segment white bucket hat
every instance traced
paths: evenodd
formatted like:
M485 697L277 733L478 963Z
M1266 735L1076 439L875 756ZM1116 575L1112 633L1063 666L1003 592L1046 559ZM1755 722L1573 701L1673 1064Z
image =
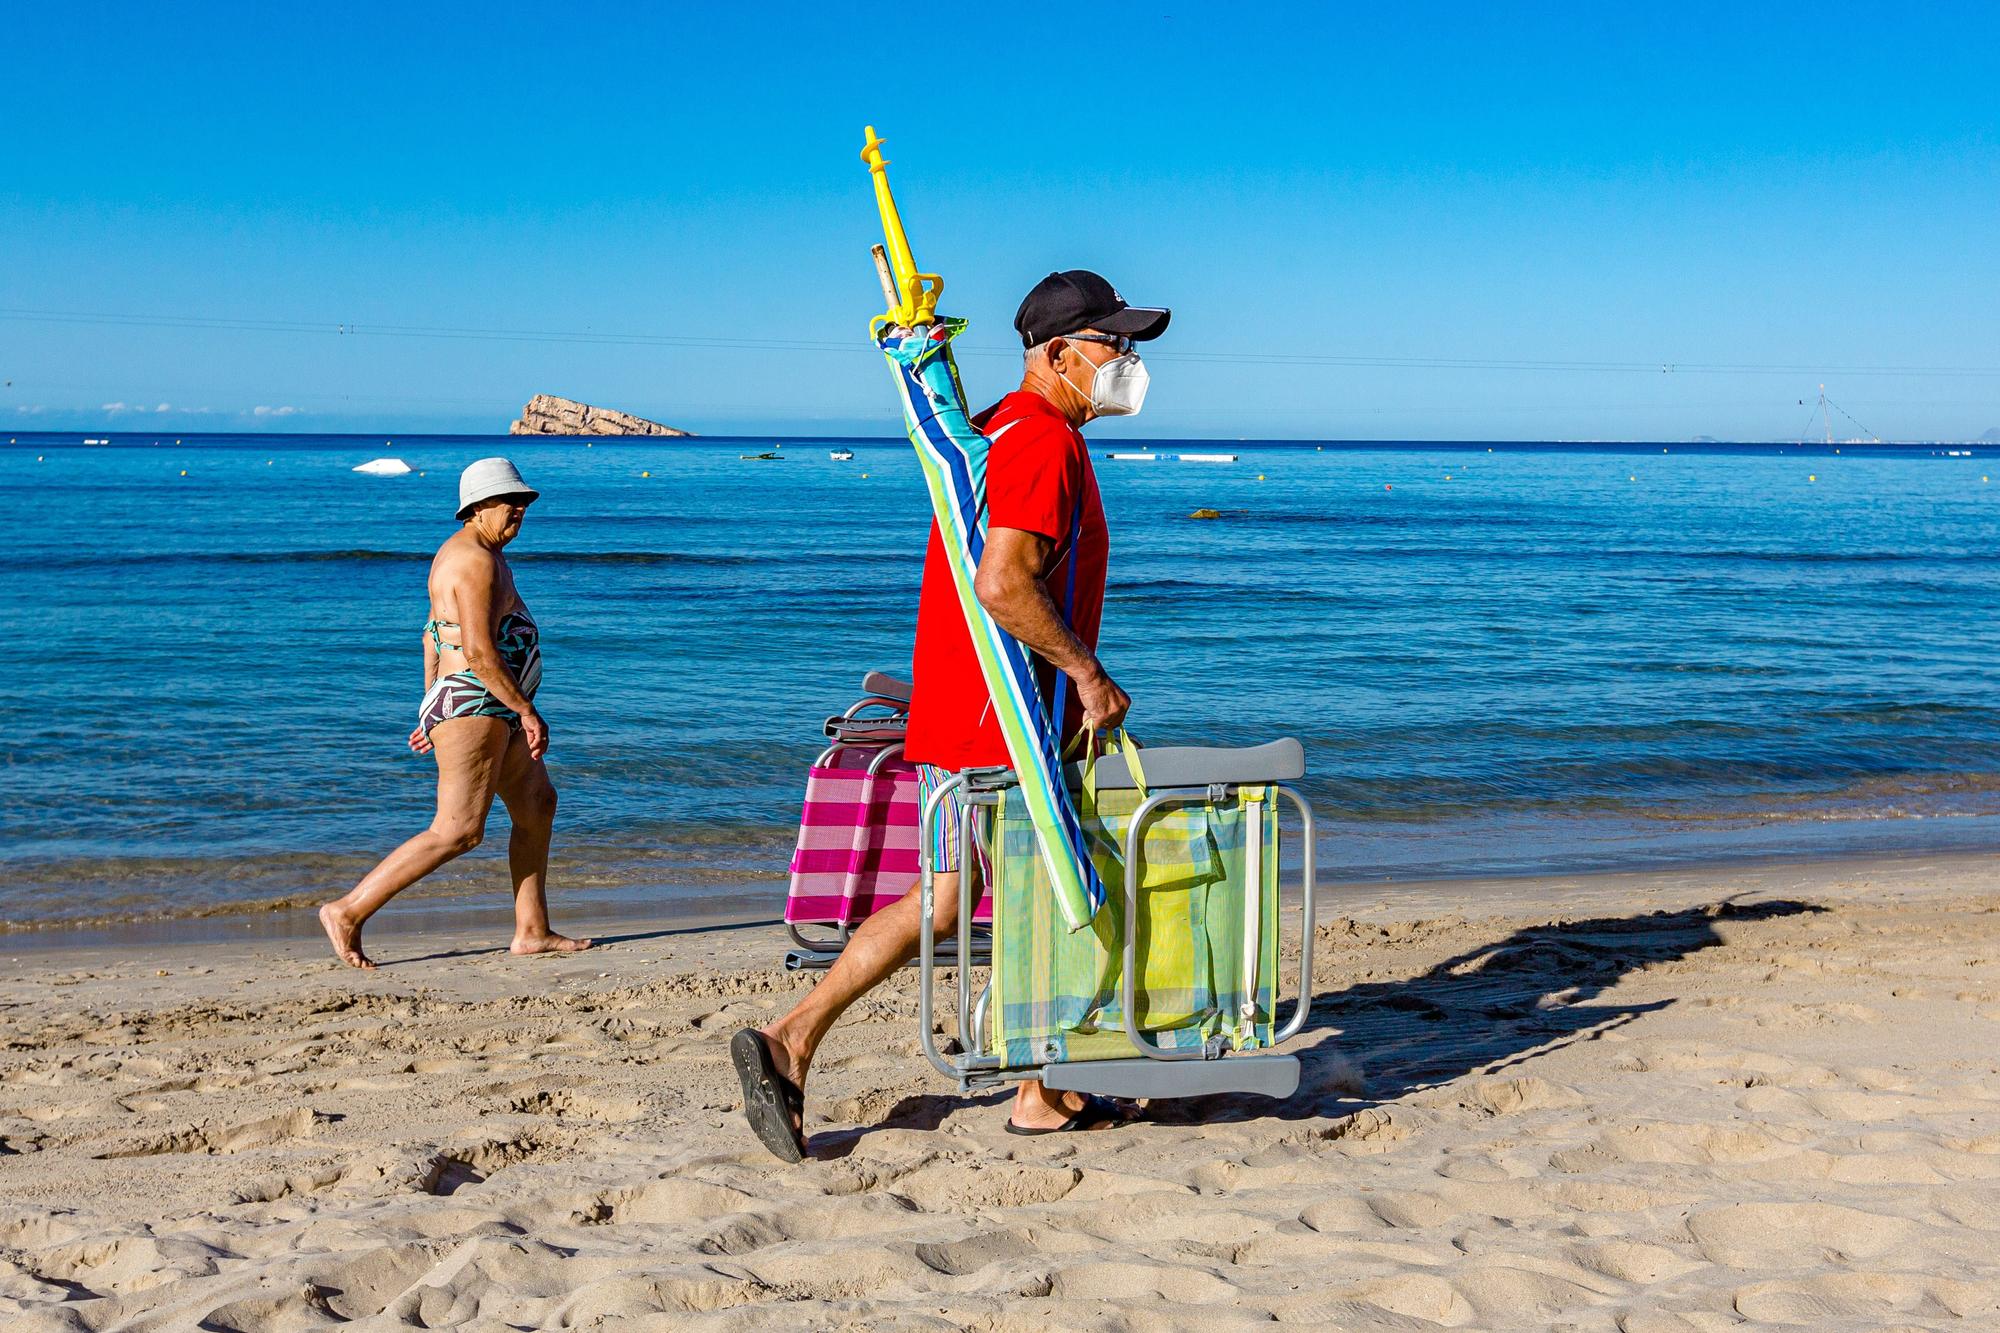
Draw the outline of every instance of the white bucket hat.
M466 467L461 475L459 490L460 504L456 516L461 521L467 518L474 507L483 501L502 496L521 495L531 501L539 497L539 493L528 486L513 463L504 457L491 457L477 460Z

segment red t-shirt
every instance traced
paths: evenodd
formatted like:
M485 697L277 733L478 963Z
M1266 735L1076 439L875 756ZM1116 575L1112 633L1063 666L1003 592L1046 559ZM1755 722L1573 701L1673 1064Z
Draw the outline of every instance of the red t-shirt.
M1095 651L1101 618L1108 557L1108 534L1096 480L1083 437L1052 404L1038 394L1016 390L973 421L992 441L987 462L987 526L1038 533L1054 542L1057 564L1044 575L1044 585L1059 612L1067 608L1066 620L1082 642ZM1011 762L955 589L938 527L932 524L920 597L913 664L913 688L906 739L906 758L951 770ZM1083 715L1072 684L1068 684L1063 729L1073 734ZM1054 667L1035 658L1043 701L1053 699ZM1079 504L1082 516L1074 551L1067 550ZM1069 563L1076 562L1072 596Z

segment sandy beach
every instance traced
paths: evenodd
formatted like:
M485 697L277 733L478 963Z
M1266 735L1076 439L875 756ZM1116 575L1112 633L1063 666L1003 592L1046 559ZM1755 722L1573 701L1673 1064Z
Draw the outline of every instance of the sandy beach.
M831 1038L808 1090L812 1161L789 1169L763 1153L741 1124L724 1044L812 981L783 971L777 927L618 922L587 956L522 960L504 955L504 904L467 909L454 929L391 910L370 930L380 972L340 969L308 935L58 948L19 935L0 944L0 1307L9 1330L406 1328L1217 1329L1280 1322L1335 1329L1550 1328L1656 1333L1766 1325L1823 1329L1944 1328L2000 1324L2000 862L1930 858L1477 883L1351 886L1326 893L1305 1084L1296 1100L1155 1103L1149 1122L1107 1133L1024 1140L1002 1134L1003 1095L960 1099L917 1055L911 974L861 1004Z

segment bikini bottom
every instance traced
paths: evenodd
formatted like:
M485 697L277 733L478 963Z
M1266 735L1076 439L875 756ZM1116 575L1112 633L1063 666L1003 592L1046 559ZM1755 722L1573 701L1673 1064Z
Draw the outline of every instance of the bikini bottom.
M428 690L421 704L419 716L421 729L428 736L432 728L443 720L462 717L494 717L505 721L512 730L519 730L521 723L519 715L505 705L470 671L443 675Z

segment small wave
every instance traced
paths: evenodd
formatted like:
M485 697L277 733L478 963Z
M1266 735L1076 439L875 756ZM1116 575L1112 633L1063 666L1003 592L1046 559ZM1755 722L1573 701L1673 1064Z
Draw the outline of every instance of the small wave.
M1813 715L1818 719L1876 724L1912 725L1940 721L1991 721L2000 717L2000 709L1975 705L1955 704L1938 701L1912 701L1817 709Z
M0 561L0 568L47 570L129 567L282 566L323 564L412 563L431 561L435 552L359 549L249 552L197 552L133 555L103 553L63 556L36 556ZM508 562L525 565L682 565L699 568L730 568L782 563L791 558L779 552L765 555L710 554L635 550L627 551L510 551ZM863 555L842 557L846 561L870 559Z
M1418 520L1407 516L1345 513L1274 513L1253 515L1245 524L1304 525L1338 528L1419 528L1441 526L1469 534L1466 542L1443 545L1411 543L1340 547L1334 554L1340 559L1380 558L1393 559L1431 558L1460 559L1475 551L1482 560L1555 561L1571 566L1581 562L1643 565L1648 562L1667 561L1825 565L1865 565L1986 566L2000 564L2000 552L1909 550L1840 551L1792 551L1745 548L1613 547L1590 546L1581 551L1567 544L1504 546L1479 540L1481 530L1510 525L1487 516L1452 514ZM1547 528L1547 520L1523 521L1513 526Z
M1734 826L1763 823L1810 823L1877 820L1961 818L2000 815L2000 772L1919 772L1867 777L1831 788L1751 794L1706 804L1674 802L1635 806L1635 813L1650 821L1708 826Z
M299 853L195 857L85 857L8 863L5 889L0 889L0 935L309 910L341 893L374 864L374 857ZM784 847L773 830L737 825L705 831L671 850L590 843L570 850L552 865L555 897L657 887L669 899L686 889L783 881ZM504 853L458 860L422 881L421 897L453 899L492 894L505 877ZM782 900L783 889L773 887L773 904Z

